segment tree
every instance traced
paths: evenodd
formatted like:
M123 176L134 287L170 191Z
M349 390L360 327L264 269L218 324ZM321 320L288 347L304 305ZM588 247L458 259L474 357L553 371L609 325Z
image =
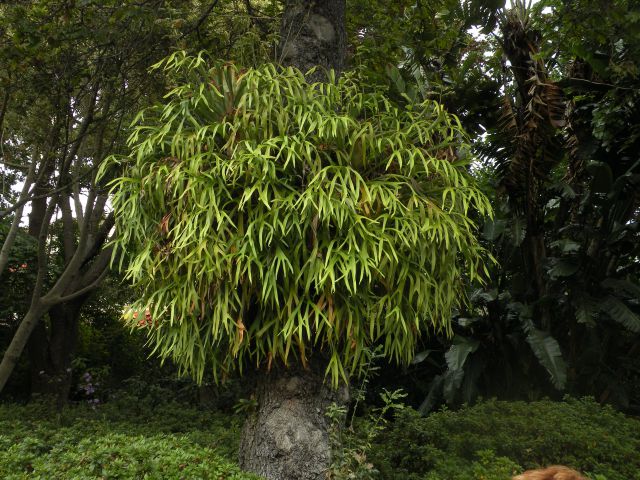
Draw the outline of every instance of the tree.
M141 297L125 314L130 323L147 329L159 355L171 358L199 380L209 368L218 379L255 367L263 373L258 389L257 410L245 426L240 457L244 466L270 478L321 478L329 464L329 451L323 409L337 395L322 383L326 374L336 388L358 373L367 349L381 343L388 358L407 364L413 357L416 341L426 328L448 331L451 309L460 303L466 280L478 280L484 271L485 252L477 243L469 211L489 214L488 201L476 186L466 167L471 160L465 134L456 119L433 101L398 107L360 74L352 72L310 84L298 69L267 66L246 70L177 52L154 67L166 71L175 86L165 103L142 112L130 139L131 155L111 161L125 171L114 184L113 206L116 213L117 247L128 257L127 273ZM308 15L329 38L330 28L312 13Z
M33 0L26 2L5 2L0 7L0 89L3 93L0 102L0 151L3 178L6 172L9 185L19 176L23 181L22 191L16 195L3 194L0 204L1 237L0 270L3 291L10 292L14 280L28 276L32 281L23 294L32 298L27 309L22 309L22 302L14 301L6 324L12 337L0 365L0 392L24 349L29 352L32 393L55 394L63 404L67 397L71 379L71 361L74 353L81 308L106 274L111 252L103 249L113 222L104 185L95 181L95 171L105 157L121 150L124 142L123 130L140 108L149 104L157 92L163 91L162 78L147 74L148 63L157 61L178 45L190 44L196 51L204 45L257 63L267 47L256 40L256 29L245 12L230 1L191 2L137 1L72 2L53 0ZM23 233L19 225L26 207L30 210L27 231L39 246L38 261L28 262L28 271L10 272ZM265 36L269 38L270 21L260 20Z
M638 22L637 8L628 2L566 2L547 1L527 10L521 1L501 14L501 33L493 48L507 59L500 75L504 95L491 99L500 116L485 125L489 136L476 144L487 162L479 172L493 191L495 218L485 222L483 233L488 247L500 262L491 272L489 283L471 294L473 308L462 311L454 323L456 333L443 374L433 386L444 392L447 402L472 401L477 395L538 396L566 393L593 395L624 408L637 408L638 398L633 352L637 349L640 329L638 275L638 132L637 67L627 60L638 55L640 45L634 33ZM433 389L425 408L435 405Z

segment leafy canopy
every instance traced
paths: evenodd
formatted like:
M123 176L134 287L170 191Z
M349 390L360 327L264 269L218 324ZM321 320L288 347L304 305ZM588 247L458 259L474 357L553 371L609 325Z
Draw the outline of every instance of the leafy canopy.
M420 332L430 326L448 332L451 310L462 301L464 278L477 281L484 274L487 255L477 242L471 212L490 215L490 205L468 172L469 148L459 121L433 100L399 109L377 89L366 86L356 71L324 84L308 84L300 71L268 65L244 72L231 64L208 64L202 55L192 58L178 51L158 64L177 84L163 103L140 113L130 140L131 156L110 161L123 166L123 175L113 182L113 205L117 215L117 247L128 255L127 276L141 292L140 300L124 314L130 324L148 327L151 342L163 358L171 357L200 381L209 366L217 379L251 363L270 367L273 361L288 362L292 356L305 365L312 351L322 351L329 359L327 372L335 384L358 371L368 346L382 342L386 356L398 362L411 361Z

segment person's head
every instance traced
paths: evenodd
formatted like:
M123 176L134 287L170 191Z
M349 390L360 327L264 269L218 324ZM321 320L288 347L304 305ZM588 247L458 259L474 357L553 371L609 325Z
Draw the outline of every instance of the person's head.
M543 469L529 470L519 475L515 476L512 480L588 480L578 472L567 467L561 466L551 466Z

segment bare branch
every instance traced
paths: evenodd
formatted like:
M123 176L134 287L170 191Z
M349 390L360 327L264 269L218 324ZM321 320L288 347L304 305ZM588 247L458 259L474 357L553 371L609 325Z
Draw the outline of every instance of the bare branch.
M9 215L25 204L33 200L50 197L66 190L72 186L73 182L77 180L73 180L71 181L41 194L35 195L31 195L24 199L19 201L15 204L0 212L0 220ZM94 173L98 169L98 165L94 165L89 170L78 177L78 180L83 179L87 178Z
M9 260L9 255L18 232L19 225L22 217L23 209L23 205L17 209L8 233L3 243L2 248L0 251L0 275L2 274ZM28 192L34 180L35 172L35 162L32 162L19 197L19 199L24 199L28 194Z
M108 272L108 268L104 268L104 269L96 279L91 283L83 288L72 293L71 294L55 298L55 303L63 303L77 298L85 294L89 293L99 286L99 285L105 277Z
M1 165L18 170L23 171L25 171L29 169L29 167L30 166L17 164L6 160L2 160L1 162L0 160L0 165ZM0 151L0 158L2 154Z
M188 29L182 34L181 39L194 32L199 30L199 29L209 16L213 10L219 2L219 0L214 0L206 10L201 16L193 27Z
M43 218L38 237L37 270L36 280L32 294L31 304L39 303L44 282L47 273L48 261L47 252L46 252L48 232L51 218L53 215L57 202L55 198L52 198L47 207L45 214Z

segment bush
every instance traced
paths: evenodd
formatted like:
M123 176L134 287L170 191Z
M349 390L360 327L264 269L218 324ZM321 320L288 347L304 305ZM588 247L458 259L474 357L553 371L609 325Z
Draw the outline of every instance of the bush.
M455 412L446 410L422 418L412 409L403 409L387 432L379 437L369 458L385 480L507 480L524 469L553 464L565 464L578 469L599 480L640 480L640 421L625 416L590 400L569 400L562 402L542 401L530 403L520 402L487 401Z
M177 479L186 478L251 480L259 477L241 472L235 463L239 430L238 419L192 408L176 403L164 403L150 411L141 411L123 402L106 404L95 409L82 406L70 408L56 417L45 404L33 404L26 406L0 405L0 479L59 478L89 479L94 478L115 479L164 478Z
M410 408L401 408L395 421L378 435L370 435L364 424L385 425L380 416L365 418L356 423L354 435L361 433L357 439L344 439L347 454L343 478L399 480L506 480L527 468L557 463L569 465L585 472L594 480L640 480L640 422L589 400L568 400L564 402L539 401L534 403L489 401L456 412L445 410L423 418ZM52 413L50 405L34 403L24 406L0 405L0 479L62 478L90 479L199 478L249 480L257 477L240 472L235 463L241 421L239 417L195 408L173 401L151 401L146 398L121 393L96 409L82 405L65 409L61 414ZM362 459L362 465L353 465L358 459Z

